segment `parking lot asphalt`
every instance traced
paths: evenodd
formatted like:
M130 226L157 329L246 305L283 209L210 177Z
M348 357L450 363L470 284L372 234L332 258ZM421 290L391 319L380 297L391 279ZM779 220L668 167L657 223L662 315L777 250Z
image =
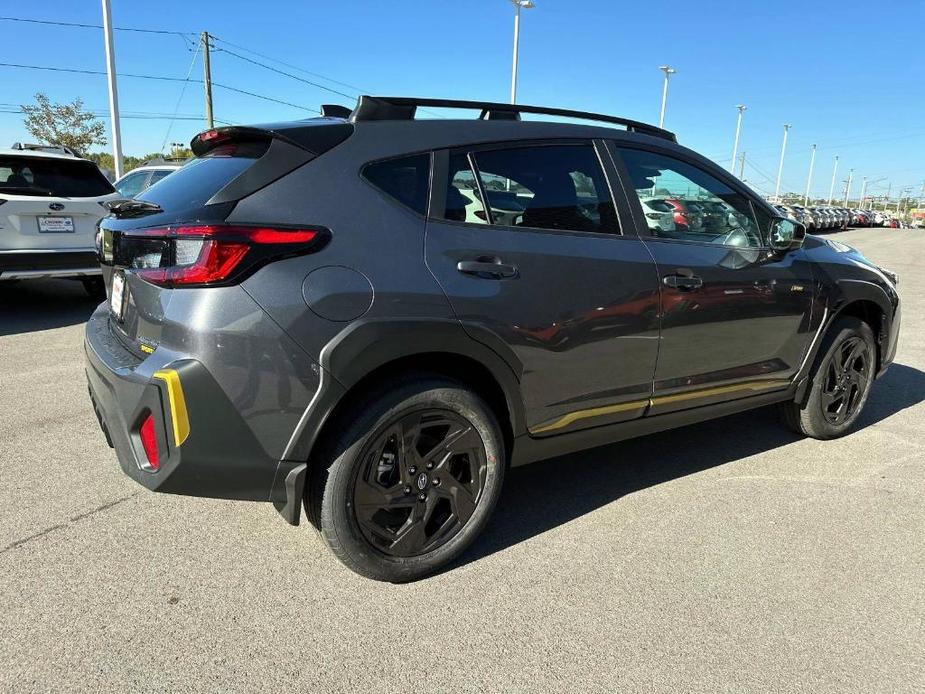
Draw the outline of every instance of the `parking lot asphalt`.
M82 324L93 308L78 285L59 281L0 287L0 691L334 691L881 692L925 691L925 231L862 229L832 235L899 273L905 313L897 362L875 386L858 431L836 442L803 440L779 426L774 410L760 410L515 469L490 528L454 567L410 586L375 583L351 574L330 555L311 526L287 527L269 505L176 497L147 492L122 474L89 407L83 371Z

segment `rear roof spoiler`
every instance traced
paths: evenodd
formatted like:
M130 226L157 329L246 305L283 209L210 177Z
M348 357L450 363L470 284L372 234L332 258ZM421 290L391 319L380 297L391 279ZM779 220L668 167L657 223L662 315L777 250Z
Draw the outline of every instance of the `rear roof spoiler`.
M317 119L252 126L225 126L204 131L196 135L190 142L190 147L195 156L202 156L221 144L245 140L280 140L307 151L316 156L332 148L347 138L353 131L353 125L343 120L336 121Z

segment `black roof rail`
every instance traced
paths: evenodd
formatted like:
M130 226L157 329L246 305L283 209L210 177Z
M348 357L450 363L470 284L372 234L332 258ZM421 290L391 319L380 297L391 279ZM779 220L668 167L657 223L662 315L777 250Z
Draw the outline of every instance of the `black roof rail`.
M480 120L520 120L520 114L525 113L566 117L610 123L623 126L629 131L642 133L676 142L675 134L664 129L634 120L602 114L566 109L492 102L426 98L399 97L388 97L363 95L358 98L358 102L350 117L354 121L391 120L412 120L418 107L473 109L480 110Z
M322 104L320 110L322 117L327 117L348 118L352 112L350 108L337 104Z

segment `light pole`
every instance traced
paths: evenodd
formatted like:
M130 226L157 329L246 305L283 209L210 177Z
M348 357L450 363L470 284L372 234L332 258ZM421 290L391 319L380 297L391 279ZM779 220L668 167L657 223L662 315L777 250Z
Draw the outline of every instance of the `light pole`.
M779 200L781 181L788 135L791 124L784 124L784 137L783 137L781 153L775 191L775 198Z
M110 0L102 0L102 9L104 33L104 43L107 65L108 86L114 166L116 179L120 178L123 174L123 160L121 140L121 135L114 52Z
M743 112L748 108L744 105L737 105L736 107L738 111L737 121L735 133L733 150L731 163L730 166L730 171L734 173L738 148L741 127L743 115Z
M865 176L862 180L862 185L859 202L859 209L864 209L864 200L867 184L867 177Z
M808 206L808 200L809 196L814 166L814 162L816 153L817 145L813 143L811 153L811 157L805 193L804 198L804 206Z
M665 73L660 113L659 124L660 128L664 126L664 121L666 109L668 90L670 75L675 74L676 70L667 65L663 65L658 68Z
M510 0L515 8L513 50L511 88L510 102L512 104L516 103L517 78L518 68L518 60L519 38L520 16L522 9L531 9L536 6L531 0Z
M834 187L836 179L839 158L836 154L834 161L834 165L832 179L831 183L830 188L827 205L831 205L833 200L834 192Z
M846 182L845 199L844 207L847 207L850 193L850 188L852 183L853 175L853 168L849 170L849 176Z

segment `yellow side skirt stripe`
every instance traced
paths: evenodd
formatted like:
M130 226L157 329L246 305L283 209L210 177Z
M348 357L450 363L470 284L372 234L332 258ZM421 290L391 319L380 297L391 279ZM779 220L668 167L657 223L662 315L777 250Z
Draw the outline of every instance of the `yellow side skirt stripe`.
M716 387L635 401L571 412L559 418L529 429L530 434L545 433L566 427L579 420L634 410L642 409L648 406L655 406L743 391L761 391L784 388L790 385L790 381L783 380L749 382Z
M178 448L186 440L190 432L190 428L184 394L178 372L173 369L164 369L154 372L153 377L163 381L166 386L175 444Z

